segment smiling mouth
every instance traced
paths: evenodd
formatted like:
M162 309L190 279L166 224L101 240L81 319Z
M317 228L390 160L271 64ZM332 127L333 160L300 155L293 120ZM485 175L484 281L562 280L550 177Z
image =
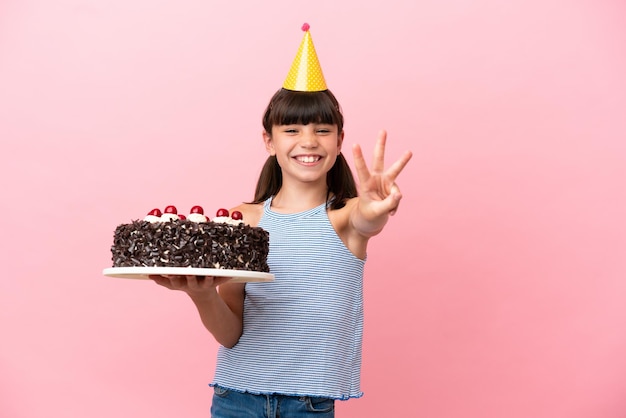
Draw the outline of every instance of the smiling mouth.
M319 156L296 156L295 159L300 162L305 163L314 163L320 160L322 158Z

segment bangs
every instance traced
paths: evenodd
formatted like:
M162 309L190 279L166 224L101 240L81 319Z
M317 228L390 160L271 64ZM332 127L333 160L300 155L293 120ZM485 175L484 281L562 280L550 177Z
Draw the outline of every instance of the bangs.
M306 125L312 123L337 125L340 132L343 130L343 117L337 101L330 91L316 92L298 92L281 89L273 97L265 113L263 124L266 131L270 132L273 125L284 125L299 124Z

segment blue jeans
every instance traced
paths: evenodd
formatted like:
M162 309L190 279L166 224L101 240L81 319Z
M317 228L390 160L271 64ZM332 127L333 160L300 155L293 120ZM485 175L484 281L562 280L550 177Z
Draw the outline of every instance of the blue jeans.
M334 418L334 400L327 398L301 396L271 395L257 395L235 391L215 386L211 411L211 418Z

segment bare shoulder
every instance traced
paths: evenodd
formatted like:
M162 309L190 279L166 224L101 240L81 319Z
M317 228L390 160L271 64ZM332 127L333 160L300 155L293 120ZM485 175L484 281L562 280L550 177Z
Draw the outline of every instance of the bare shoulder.
M243 203L233 208L232 208L230 212L237 211L241 212L243 216L243 221L247 224L251 226L257 226L262 216L263 210L263 204L261 203L257 204Z
M355 198L348 199L345 204L342 208L328 211L328 215L331 222L336 231L339 232L344 230L349 227L350 215L356 206L358 202L358 197L353 197Z
M365 259L367 247L368 238L358 233L352 226L351 219L351 215L359 201L359 197L355 197L348 200L343 208L328 211L328 216L331 223L337 234L351 252L357 257L361 259Z

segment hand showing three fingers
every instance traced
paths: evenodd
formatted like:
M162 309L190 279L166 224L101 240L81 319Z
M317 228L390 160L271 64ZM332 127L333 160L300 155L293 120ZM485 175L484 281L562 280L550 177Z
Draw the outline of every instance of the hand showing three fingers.
M374 151L371 167L367 168L360 145L354 145L353 151L355 170L359 180L359 215L366 221L375 221L383 217L386 222L386 216L395 214L402 196L395 181L413 155L408 150L396 161L385 170L384 159L387 132L381 131L378 136Z

